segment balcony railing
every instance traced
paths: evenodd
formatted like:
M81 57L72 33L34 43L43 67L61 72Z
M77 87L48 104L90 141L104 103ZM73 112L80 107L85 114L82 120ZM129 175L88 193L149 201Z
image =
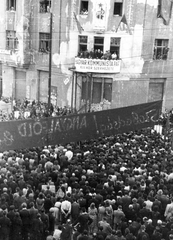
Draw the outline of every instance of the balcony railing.
M96 59L80 58L76 57L75 60L75 68L77 72L85 72L102 73L119 73L120 71L121 64L121 60L112 60Z

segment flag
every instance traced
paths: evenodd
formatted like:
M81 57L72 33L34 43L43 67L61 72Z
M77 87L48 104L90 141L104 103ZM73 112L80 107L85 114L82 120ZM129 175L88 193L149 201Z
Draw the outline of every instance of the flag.
M164 25L168 25L170 21L171 17L172 9L173 1L167 0L161 0L161 3L160 16L163 20Z
M7 19L6 24L7 24L6 29L9 31L14 31L15 29L15 12L13 11L8 11L10 12L6 12Z
M119 28L121 31L126 31L130 33L128 34L132 34L129 26L126 18L125 14L124 14L121 19L117 27L116 32L117 32Z
M84 30L81 25L77 18L75 13L74 12L74 16L77 26L78 30L81 35L82 31L84 31Z

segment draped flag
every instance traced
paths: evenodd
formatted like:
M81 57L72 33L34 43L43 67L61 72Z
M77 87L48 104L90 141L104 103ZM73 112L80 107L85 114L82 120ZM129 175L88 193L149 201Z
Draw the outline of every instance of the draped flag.
M6 13L7 21L6 22L7 26L6 27L8 31L14 31L15 29L15 12L13 11L7 11Z
M160 16L163 20L163 23L166 25L168 25L170 21L172 10L173 1L171 0L161 0L160 3L161 7L160 5Z
M117 27L116 32L117 32L119 28L121 31L125 31L130 33L128 34L132 34L129 26L126 18L125 14L124 14L121 19Z
M84 30L81 25L77 18L75 13L74 12L74 16L77 26L78 30L81 35L82 31L84 31Z

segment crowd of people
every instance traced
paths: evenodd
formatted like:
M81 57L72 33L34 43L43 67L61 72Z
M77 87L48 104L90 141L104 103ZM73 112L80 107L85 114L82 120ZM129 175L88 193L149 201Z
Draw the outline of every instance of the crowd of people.
M54 106L52 103L49 109L48 108L48 103L43 102L41 101L31 100L25 99L21 101L22 100L14 100L7 98L1 98L1 102L2 101L6 103L10 103L12 106L12 111L0 110L0 121L18 120L25 119L38 118L51 117L62 116L71 114L71 108L66 106L62 107Z
M71 143L64 145L37 147L29 149L7 151L0 153L0 240L93 240L159 240L163 239L168 240L173 239L173 152L169 138L164 138L152 129L149 128L132 132L75 143Z
M77 56L77 57L82 58L95 59L110 60L115 60L119 59L118 53L116 51L112 52L109 50L107 50L104 54L103 51L99 49L94 49L96 50L87 51L89 50L81 51L79 52Z

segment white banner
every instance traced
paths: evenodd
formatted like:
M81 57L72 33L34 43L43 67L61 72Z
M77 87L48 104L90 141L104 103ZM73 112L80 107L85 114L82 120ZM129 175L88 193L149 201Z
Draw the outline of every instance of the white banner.
M104 73L119 73L120 71L121 60L109 60L93 59L75 58L75 63L76 71L81 72L87 72Z
M107 3L108 5L107 0L95 0L94 3L94 7L93 22L94 30L103 31L105 30L106 26L106 19L107 5Z

